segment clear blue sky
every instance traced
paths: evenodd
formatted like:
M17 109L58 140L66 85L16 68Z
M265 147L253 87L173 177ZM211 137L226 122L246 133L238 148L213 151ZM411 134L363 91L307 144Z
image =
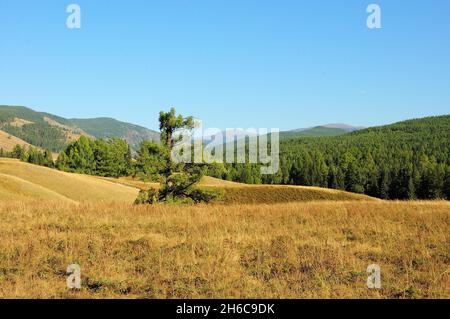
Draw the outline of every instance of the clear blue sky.
M56 0L27 1L21 0L0 0L0 104L23 105L66 117L92 117L107 116L157 129L157 113L174 105L180 113L201 118L208 127L272 127L288 129L338 122L367 126L388 123L410 118L450 113L450 0L348 0L344 1L186 0L74 0L70 1ZM366 6L371 3L381 4L382 13L382 30L371 30L366 27ZM79 31L66 29L66 6L71 3L80 4L82 27Z

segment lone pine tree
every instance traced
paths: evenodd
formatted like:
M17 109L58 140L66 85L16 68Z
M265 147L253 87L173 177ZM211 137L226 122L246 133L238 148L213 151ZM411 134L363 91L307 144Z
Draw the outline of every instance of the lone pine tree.
M175 108L171 108L169 112L160 112L159 118L161 137L160 158L164 164L159 168L162 179L160 189L152 188L145 190L141 190L134 204L154 204L164 202L191 202L195 203L208 202L219 196L214 192L197 188L195 186L200 180L202 176L201 168L197 165L174 163L171 157L172 151L177 142L182 141L182 134L176 134L177 131L190 131L194 129L194 121L192 116L186 117L176 114Z

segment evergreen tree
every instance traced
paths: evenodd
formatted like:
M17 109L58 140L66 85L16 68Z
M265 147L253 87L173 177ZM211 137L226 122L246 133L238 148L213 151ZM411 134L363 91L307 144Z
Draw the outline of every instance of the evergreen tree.
M201 168L197 165L181 165L177 163L173 163L171 159L171 154L176 142L181 138L175 134L177 130L192 130L194 127L193 117L184 118L181 114L177 116L174 107L168 113L161 112L159 118L162 141L162 145L165 149L159 157L165 160L165 165L163 168L163 178L160 189L151 188L148 190L142 190L139 194L135 202L137 204L154 204L160 202L192 202L196 203L203 202L208 202L218 196L213 192L196 188L195 185L199 182L202 175Z
M59 170L64 171L68 171L69 169L69 158L65 151L61 152L60 153L55 164L56 168Z
M450 166L447 166L446 168L444 182L444 194L447 200L450 200Z
M51 151L47 149L47 150L44 151L43 157L44 157L42 166L43 165L47 167L53 168L54 167L54 163L52 153Z
M25 151L25 150L21 145L17 144L18 145L15 145L12 151L12 157L18 159L19 159L23 158Z
M137 152L136 164L135 166L137 175L145 179L152 181L160 181L165 173L166 169L166 165L168 161L167 157L171 155L168 153L167 148L162 145L163 144L158 144L152 141L143 141L140 145L139 149Z
M383 167L381 170L380 174L379 183L379 193L378 197L382 199L389 199L389 191L390 179L389 174L386 169L386 168Z

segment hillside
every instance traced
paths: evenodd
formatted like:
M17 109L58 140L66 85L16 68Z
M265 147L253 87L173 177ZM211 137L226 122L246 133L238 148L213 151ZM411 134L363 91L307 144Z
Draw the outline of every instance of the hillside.
M374 201L378 200L368 196L341 191L316 187L281 185L250 185L221 180L205 176L200 183L199 186L203 188L216 189L221 189L223 192L223 197L218 202L226 204L270 204L296 202L319 201Z
M281 140L285 139L301 137L311 137L332 136L336 136L364 129L364 127L348 125L346 124L326 124L328 125L323 125L310 128L304 128L281 132Z
M21 162L17 160L7 159L0 158L0 200L13 200L42 199L69 202L107 202L133 203L138 193L138 189L115 183L91 176L67 173L56 170Z
M36 198L37 199L47 199L72 202L114 202L133 203L137 196L139 189L151 187L157 187L158 184L146 183L125 178L118 179L97 177L63 172L10 159L0 159L0 200L9 200L14 199L19 200ZM361 195L315 187L287 186L255 185L248 185L230 182L208 177L204 177L198 187L220 189L223 195L217 203L240 204L265 204L319 200L337 201L342 200L370 201L375 199Z
M126 140L132 148L136 149L141 141L148 140L159 141L159 133L137 125L123 122L110 118L94 118L92 119L70 119L69 121L89 134L97 138L106 138L119 137Z
M388 125L364 129L338 136L306 137L293 137L282 140L280 146L280 170L277 174L260 177L258 167L254 165L227 165L221 175L238 182L313 186L350 191L384 199L450 199L450 115L437 116L404 121Z
M339 128L331 128L319 126L320 127L308 128L310 129L301 130L285 131L280 133L280 136L281 140L303 137L309 137L332 136L337 136L349 133L349 131Z
M8 133L1 130L0 131L0 149L2 149L5 151L12 151L15 145L27 146L27 148L30 144Z
M58 152L68 143L79 138L82 135L97 138L104 138L117 137L126 140L134 150L137 148L139 143L143 140L159 140L159 133L143 127L109 118L83 119L66 119L55 115L42 112L37 112L29 108L21 106L12 106L0 105L0 129L7 133L16 137L34 146ZM5 146L0 139L0 147Z

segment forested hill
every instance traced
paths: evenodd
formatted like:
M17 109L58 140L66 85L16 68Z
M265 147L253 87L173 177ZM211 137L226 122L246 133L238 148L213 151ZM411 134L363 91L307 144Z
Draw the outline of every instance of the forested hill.
M144 140L159 140L159 133L143 127L109 118L83 119L67 119L51 114L41 112L37 112L29 108L21 106L12 106L0 105L0 130L20 139L30 144L44 149L48 149L55 152L62 150L68 143L78 139L82 135L95 138L105 138L116 137L126 140L132 148L137 149L139 143Z
M363 129L363 127L352 126L344 124L330 124L326 125L319 126L303 129L299 129L281 132L280 136L281 140L292 139L290 138L307 137L333 136L343 135L351 132Z
M281 141L281 169L278 175L264 177L261 182L306 185L313 185L346 190L378 197L403 199L422 198L450 198L450 115L446 115L405 121L390 125L370 128L336 137L298 138Z
M207 173L211 176L218 177L238 182L253 184L265 183L272 184L285 184L326 187L360 193L385 199L421 199L450 198L450 115L446 115L405 121L389 125L369 128L337 136L311 137L292 137L282 136L280 148L280 169L276 175L261 175L259 165L241 164L227 164L222 167L218 166Z
M148 140L159 141L159 133L140 126L116 120L112 118L93 118L91 119L70 119L70 122L83 130L87 133L97 138L107 138L120 137L126 140L133 148L137 148L140 142L144 140Z

